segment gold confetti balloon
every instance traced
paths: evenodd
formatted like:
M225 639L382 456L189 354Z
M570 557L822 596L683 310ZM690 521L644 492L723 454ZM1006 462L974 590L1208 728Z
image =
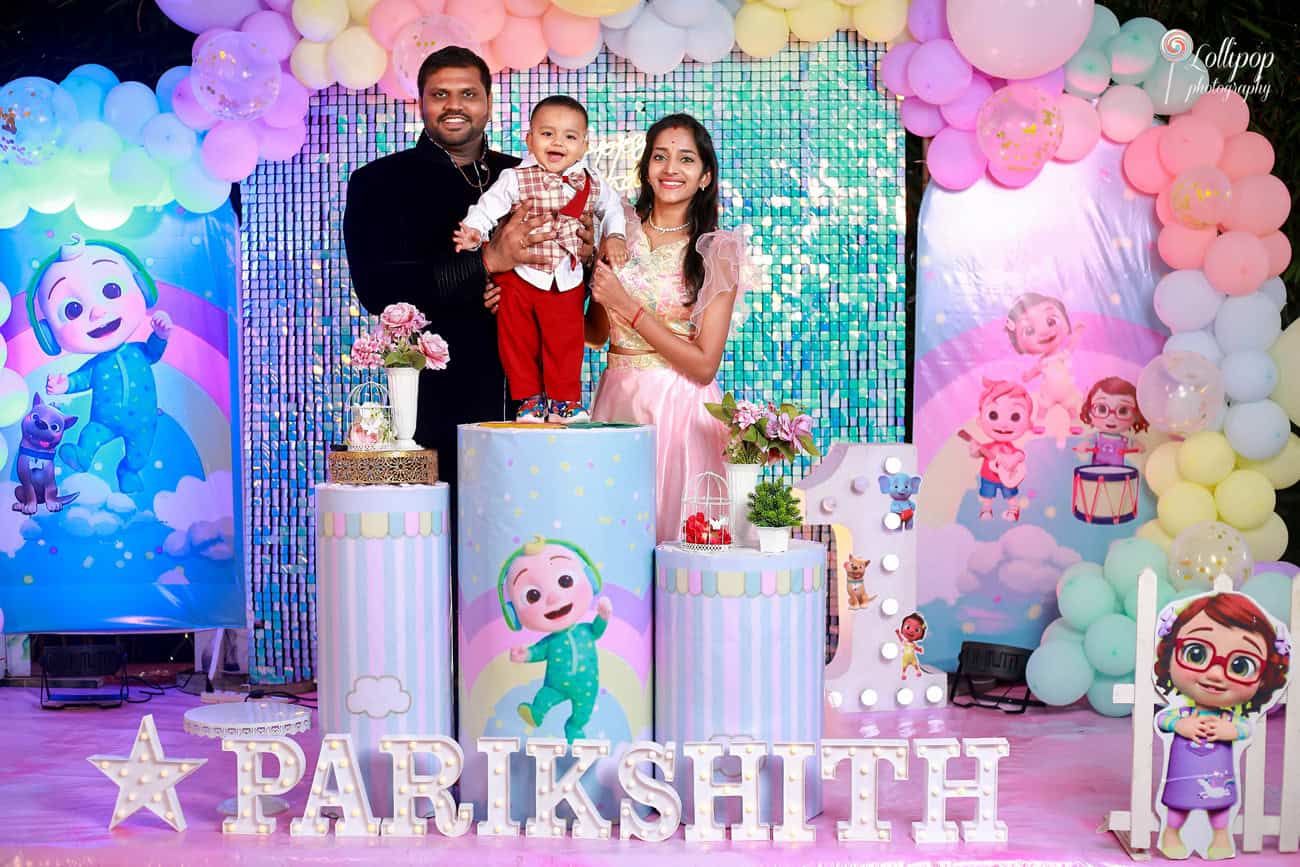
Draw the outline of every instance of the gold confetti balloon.
M980 149L988 159L992 168L1004 174L1037 174L1059 149L1063 135L1063 125L1057 99L1034 85L1022 82L1011 84L994 92L981 107L976 119L976 138Z
M228 120L251 120L264 114L275 102L279 95L282 75L278 62L255 38L243 33L233 31L220 34L200 43L195 49L191 73L191 84L195 98L202 107L215 117Z
M1170 582L1176 589L1210 590L1218 574L1225 574L1232 580L1234 589L1240 587L1253 573L1253 563L1247 543L1238 531L1221 522L1204 522L1190 527L1177 536L1169 550L1169 570Z

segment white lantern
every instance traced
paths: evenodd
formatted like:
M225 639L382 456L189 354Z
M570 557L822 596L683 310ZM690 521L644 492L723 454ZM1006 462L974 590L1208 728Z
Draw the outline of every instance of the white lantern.
M697 476L682 502L682 521L680 543L684 548L707 551L720 551L730 549L732 542L729 492L726 481L716 473L706 472Z
M352 389L349 394L349 423L347 435L347 446L350 450L363 451L381 451L393 448L393 428L387 388L378 382L363 382Z

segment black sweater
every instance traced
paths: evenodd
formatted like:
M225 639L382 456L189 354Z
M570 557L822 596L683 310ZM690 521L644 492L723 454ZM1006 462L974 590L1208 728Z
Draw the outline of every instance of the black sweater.
M456 482L456 427L462 423L504 420L508 411L505 377L498 355L495 316L482 305L487 278L479 252L453 253L452 233L480 194L446 155L422 134L415 147L376 160L352 172L348 188L343 232L355 295L367 312L377 315L389 304L404 301L416 305L430 321L430 329L448 340L451 359L446 371L426 371L421 375L417 442L439 452L440 478ZM503 170L517 165L520 159L490 150L486 156L490 185ZM473 167L463 167L471 179L475 177Z

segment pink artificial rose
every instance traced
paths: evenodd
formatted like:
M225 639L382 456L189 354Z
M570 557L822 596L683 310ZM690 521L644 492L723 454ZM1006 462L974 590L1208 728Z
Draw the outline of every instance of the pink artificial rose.
M796 443L795 434L793 422L787 414L781 414L773 420L769 420L768 433L770 437L789 443Z
M357 367L377 367L382 365L384 350L384 341L373 333L363 333L355 340L351 354L351 363Z
M427 320L419 310L412 304L402 302L390 305L384 309L380 317L381 324L385 331L395 340L404 340L427 325Z
M733 423L739 430L743 431L755 424L763 417L763 409L760 405L747 401L738 401L733 418Z
M799 437L811 436L813 425L813 420L808 414L799 414L793 421L792 426L794 435L797 441Z
M418 339L418 347L428 363L429 368L435 370L442 370L446 368L449 361L449 351L447 342L437 334L429 333L421 333Z

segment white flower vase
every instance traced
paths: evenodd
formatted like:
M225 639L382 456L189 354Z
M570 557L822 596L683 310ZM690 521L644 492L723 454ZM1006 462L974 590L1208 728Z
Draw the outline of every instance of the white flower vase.
M791 534L791 527L769 527L755 526L758 537L759 550L763 553L783 553L788 551Z
M753 547L757 542L752 525L748 519L750 494L755 490L763 469L763 464L745 464L725 463L729 495L733 545Z
M386 370L392 414L393 433L396 440L394 448L402 450L414 450L420 448L413 438L417 426L419 381L420 371L409 367L387 367Z

